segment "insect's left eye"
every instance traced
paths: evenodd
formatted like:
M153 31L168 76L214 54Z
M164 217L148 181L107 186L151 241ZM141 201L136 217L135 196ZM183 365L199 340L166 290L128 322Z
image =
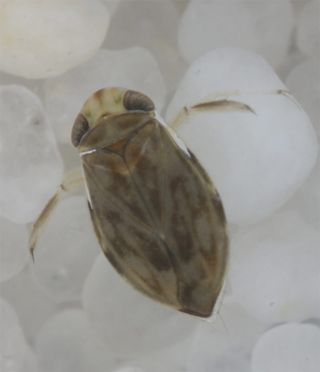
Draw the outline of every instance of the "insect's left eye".
M82 138L86 133L89 129L89 124L87 120L84 116L84 115L80 113L77 117L75 121L72 129L71 138L72 144L77 148L80 143Z
M150 112L148 111L153 111L155 108L153 101L147 96L139 92L131 90L127 90L123 98L123 104L125 109L131 111L131 110L135 111L136 110Z

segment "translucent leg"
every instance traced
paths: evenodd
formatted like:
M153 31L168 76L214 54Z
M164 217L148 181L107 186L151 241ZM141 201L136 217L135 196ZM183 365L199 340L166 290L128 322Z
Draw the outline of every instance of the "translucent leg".
M263 91L254 91L250 92L240 91L235 90L235 91L226 92L222 92L211 95L201 102L190 107L184 106L172 121L169 126L176 130L184 121L189 116L194 113L199 112L211 111L214 112L250 112L255 114L255 111L248 105L242 102L232 99L227 98L230 97L257 95L282 95L287 97L300 107L298 103L290 93L289 91L285 90Z
M29 248L31 255L34 261L34 252L39 237L50 217L55 208L62 199L67 196L76 192L79 188L84 186L84 179L82 174L81 167L66 174L58 190L50 199L46 205L33 225L29 241Z
M221 100L203 102L189 107L184 106L178 114L170 124L173 129L177 129L183 122L188 116L196 112L213 111L217 112L232 111L246 111L254 113L253 109L252 109L247 105L241 102L235 101L231 101L225 99Z

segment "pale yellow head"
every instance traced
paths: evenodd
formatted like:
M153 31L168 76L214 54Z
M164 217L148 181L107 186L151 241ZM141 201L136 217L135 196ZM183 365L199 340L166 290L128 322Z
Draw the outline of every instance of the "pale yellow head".
M71 137L72 143L76 148L79 144L81 139L89 130L93 128L99 123L100 119L113 115L117 115L132 111L141 111L150 112L155 110L154 104L150 98L139 92L117 87L108 88L100 89L90 96L83 106L73 125Z

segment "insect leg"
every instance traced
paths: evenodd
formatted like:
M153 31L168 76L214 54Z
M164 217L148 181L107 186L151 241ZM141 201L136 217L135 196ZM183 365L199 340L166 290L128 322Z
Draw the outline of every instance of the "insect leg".
M199 103L189 107L185 106L183 107L170 124L170 126L174 129L178 128L187 117L194 113L199 112L211 111L214 112L227 112L225 111L233 112L250 112L255 114L255 111L248 105L242 102L233 100L223 99L208 101Z
M249 105L235 99L230 99L230 97L250 96L254 95L259 96L264 96L273 95L284 96L291 100L296 106L301 109L301 107L289 91L285 89L277 89L279 90L262 91L241 91L237 90L233 91L216 93L209 96L203 101L197 104L188 107L184 106L179 112L170 124L170 126L174 129L178 128L187 117L193 113L198 112L212 111L219 112L224 112L229 111L233 112L238 111L256 113Z
M66 174L56 193L51 197L33 225L31 233L29 240L29 250L31 255L34 261L34 252L39 237L50 217L55 208L62 199L70 194L75 193L78 189L84 185L84 181L81 169L80 168L72 171Z

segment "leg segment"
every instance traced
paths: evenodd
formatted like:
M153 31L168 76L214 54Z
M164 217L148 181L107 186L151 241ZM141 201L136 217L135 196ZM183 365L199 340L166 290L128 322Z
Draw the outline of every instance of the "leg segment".
M183 122L187 117L194 113L199 112L211 111L214 112L251 112L252 114L256 114L254 110L248 105L240 101L233 99L229 99L229 97L245 96L256 95L282 95L287 97L293 101L297 105L298 105L292 96L289 91L285 90L265 91L261 91L243 92L235 90L235 91L226 92L222 92L211 95L201 102L190 107L184 106L172 121L169 126L176 130Z
M66 174L58 190L50 199L42 211L33 225L29 241L29 248L31 255L34 261L34 251L39 237L50 217L55 208L62 199L67 196L74 193L81 187L84 185L84 181L81 169L80 168L72 171Z
M254 110L249 106L239 101L236 101L224 99L223 100L219 100L204 102L188 107L184 106L181 110L170 124L173 129L177 129L188 116L196 112L202 112L209 111L220 112L235 111L250 112L255 114Z

